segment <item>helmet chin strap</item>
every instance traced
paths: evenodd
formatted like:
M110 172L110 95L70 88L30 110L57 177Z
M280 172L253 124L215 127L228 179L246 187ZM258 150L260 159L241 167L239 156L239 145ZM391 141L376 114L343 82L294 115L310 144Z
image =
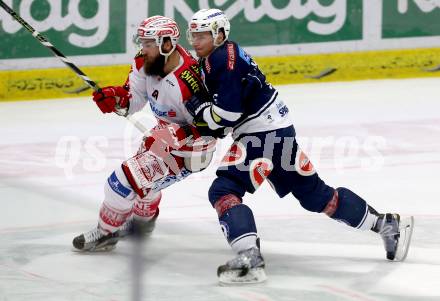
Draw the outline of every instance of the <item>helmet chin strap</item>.
M216 42L215 40L213 44L216 48L223 45L225 41L224 39L221 43L216 43Z
M160 54L164 56L165 58L165 65L167 62L169 57L174 51L176 47L175 44L172 49L167 53L166 53L162 51L162 47L159 48L159 50Z
M165 57L165 64L167 63L169 56L173 53L176 48L176 45L173 45L172 49L168 52L167 53L163 52L162 48L163 44L163 41L159 47L159 53Z
M226 40L227 39L223 39L223 40L221 43L217 43L217 38L218 40L220 31L217 31L216 37L214 39L213 44L216 48L224 44Z

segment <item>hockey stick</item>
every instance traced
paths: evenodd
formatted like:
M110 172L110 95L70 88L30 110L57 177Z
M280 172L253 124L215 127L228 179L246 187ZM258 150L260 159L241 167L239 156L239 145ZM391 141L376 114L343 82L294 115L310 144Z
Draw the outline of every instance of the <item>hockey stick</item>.
M85 74L72 62L60 51L52 44L42 35L23 19L11 8L2 0L0 0L0 6L8 13L27 30L43 45L47 48L68 67L76 74L91 88L95 91L100 92L101 90L98 85ZM119 115L127 118L135 127L143 133L147 133L148 129L128 115L128 108L123 108L117 107L115 113Z

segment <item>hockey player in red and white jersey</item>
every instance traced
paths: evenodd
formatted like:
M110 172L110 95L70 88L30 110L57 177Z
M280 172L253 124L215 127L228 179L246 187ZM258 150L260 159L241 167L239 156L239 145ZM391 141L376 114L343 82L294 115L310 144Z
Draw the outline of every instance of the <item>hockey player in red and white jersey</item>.
M100 209L97 227L74 238L73 243L74 248L81 251L100 251L113 249L120 238L134 231L151 232L159 212L159 206L161 199L161 190L175 182L185 178L193 172L203 170L210 163L215 146L215 139L210 136L201 136L199 131L192 126L193 118L183 104L193 97L206 97L205 91L197 62L185 49L178 45L180 34L178 26L174 20L161 16L153 16L142 21L137 30L137 43L142 48L135 58L127 80L124 86L110 86L93 93L93 99L103 113L124 112L131 114L141 110L148 103L159 124L147 134L137 154L123 162L107 179L104 190L105 196Z

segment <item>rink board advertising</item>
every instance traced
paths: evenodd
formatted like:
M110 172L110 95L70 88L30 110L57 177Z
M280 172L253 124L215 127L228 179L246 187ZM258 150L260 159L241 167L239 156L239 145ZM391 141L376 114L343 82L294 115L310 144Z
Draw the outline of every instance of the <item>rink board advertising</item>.
M16 12L79 66L100 66L129 64L135 51L132 41L138 22L148 16L159 14L174 18L179 23L182 33L181 43L189 48L185 38L186 24L194 12L201 8L217 7L225 11L231 21L231 39L237 41L266 68L277 69L270 57L286 57L307 56L308 71L300 71L311 76L320 71L317 66L321 65L341 71L342 67L324 63L332 53L346 53L347 61L363 58L356 54L372 51L391 50L395 52L391 57L412 56L414 62L405 65L414 65L417 70L434 68L439 63L436 59L440 45L440 1L422 0L368 0L360 1L338 0L252 0L248 1L230 0L217 1L211 0L170 0L156 1L134 0L45 0L39 1L5 0ZM24 70L35 69L29 76L40 79L40 87L46 87L59 92L64 89L75 88L78 84L68 72L56 74L55 81L45 76L53 76L37 70L64 67L57 59L4 10L0 8L0 70L4 70L0 84L0 99L4 98L7 88L14 99L22 98L13 94L24 84L10 83L12 70ZM432 48L430 54L420 62L419 51L401 51L396 49L415 49ZM342 73L334 72L329 78L335 80ZM293 77L286 82L298 82L292 69ZM289 65L289 58L282 58L283 63ZM363 59L364 64L372 64L371 60ZM344 80L350 79L346 72ZM295 64L302 62L294 59Z

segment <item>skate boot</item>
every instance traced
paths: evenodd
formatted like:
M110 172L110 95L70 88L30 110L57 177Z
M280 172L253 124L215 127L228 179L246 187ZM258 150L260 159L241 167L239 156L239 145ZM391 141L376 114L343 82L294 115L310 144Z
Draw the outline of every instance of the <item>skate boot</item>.
M242 251L233 259L229 261L224 265L219 266L217 272L219 279L220 284L228 285L232 284L236 284L257 283L265 281L267 278L265 272L265 265L264 260L262 256L258 247L252 247L252 248Z
M133 235L134 233L146 235L152 233L155 227L155 224L159 214L159 208L157 208L156 212L152 219L145 221L139 219L133 218L128 219L121 227L117 232L119 237L120 238L124 238L127 236Z
M117 232L115 233L104 234L98 226L90 231L82 234L74 238L72 243L76 251L82 251L95 252L100 251L109 251L114 249L119 237Z
M394 214L388 213L379 215L378 219L375 226L372 230L380 234L383 240L386 252L387 259L397 261L403 261L407 256L411 240L414 222L414 218L412 216L408 218L401 219L399 214Z

